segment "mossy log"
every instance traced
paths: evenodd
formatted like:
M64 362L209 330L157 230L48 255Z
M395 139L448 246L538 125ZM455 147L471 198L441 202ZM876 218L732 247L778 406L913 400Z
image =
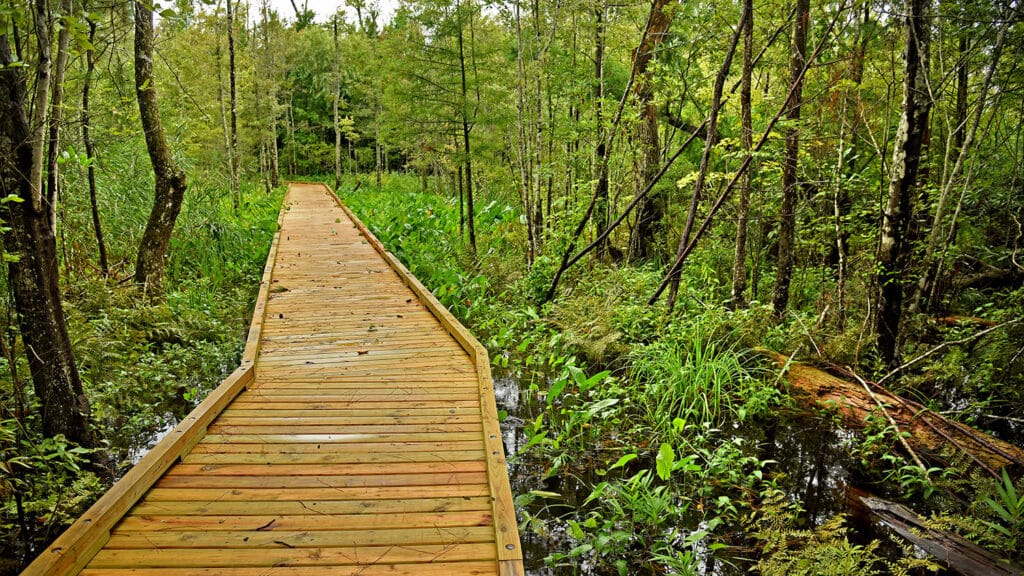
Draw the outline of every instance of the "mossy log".
M908 446L934 461L946 462L950 453L962 453L994 476L998 470L1008 466L1024 467L1024 449L942 416L914 401L903 398L876 384L849 381L812 366L789 361L789 357L771 351L761 350L780 366L789 365L784 377L794 392L793 396L797 401L809 406L834 410L841 418L844 425L852 429L863 429L867 424L872 413L885 418L878 404L884 405L886 414L901 432L910 434L906 439Z

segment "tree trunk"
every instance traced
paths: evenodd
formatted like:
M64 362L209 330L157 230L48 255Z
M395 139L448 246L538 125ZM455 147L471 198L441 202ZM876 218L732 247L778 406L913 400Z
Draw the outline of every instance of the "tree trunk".
M187 184L185 173L177 166L167 145L158 105L153 66L154 29L152 11L140 0L134 2L135 34L135 81L141 121L155 178L155 192L154 203L141 241L136 263L134 282L143 287L150 297L162 298L163 289L165 261L170 239L183 199Z
M927 78L927 63L930 34L926 0L905 0L906 24L905 67L902 110L899 125L895 139L888 194L882 220L881 235L877 256L876 280L879 290L875 313L875 329L880 357L888 367L898 365L899 328L902 312L904 280L903 272L909 253L906 240L912 208L912 194L915 188L921 157L921 149L931 103Z
M58 160L60 148L60 132L62 120L64 87L64 80L69 55L68 50L70 42L70 28L62 25L58 35L57 52L53 67L53 77L51 85L50 111L48 119L48 138L46 158L46 168L47 182L45 196L49 207L50 227L56 232L57 203L59 180L59 171ZM61 0L61 16L70 16L72 7L70 0Z
M854 158L856 158L855 131L848 126L850 114L849 112L851 101L850 89L844 89L841 99L840 124L837 151L837 161L832 201L836 281L836 308L837 328L842 331L845 327L846 315L846 285L848 277L849 235L847 220L851 205L849 193L845 183L848 173L852 173ZM858 38L857 48L851 66L851 73L854 90L858 89L862 81L868 41L866 30L870 17L870 4L865 1L862 22L857 32Z
M609 153L603 125L604 73L604 53L605 45L604 22L604 0L596 0L596 6L594 10L595 25L594 44L594 67L595 71L593 91L597 143L595 149L595 199L593 215L597 237L602 237L607 227L609 210L609 190L607 157ZM598 259L603 260L607 258L609 242L606 238L598 243L596 254Z
M797 5L792 36L790 70L790 96L786 118L794 124L786 129L785 148L785 155L782 174L782 201L780 209L780 222L778 246L777 273L772 299L773 308L777 317L781 317L785 312L788 304L792 272L795 255L796 199L799 185L798 178L799 148L799 129L795 124L799 121L801 112L803 77L802 71L806 60L810 0L797 0Z
M36 394L41 403L43 432L50 437L62 434L71 441L91 447L97 444L88 426L89 405L81 384L60 300L55 237L50 207L34 202L33 174L40 173L32 164L43 161L37 151L44 143L34 139L26 111L25 80L11 52L7 33L0 35L0 197L15 196L22 201L5 203L3 212L8 230L0 233L4 250L17 255L17 260L8 263L9 283L14 296L20 330ZM37 37L40 43L49 41L49 21L41 18L37 23ZM40 61L36 65L50 67Z
M661 165L661 146L659 140L658 109L654 99L653 75L648 68L672 23L672 15L665 10L675 0L654 0L643 43L634 53L634 66L638 80L634 89L640 113L636 134L640 150L637 164L636 193L643 191L659 172ZM661 234L664 216L667 209L665 195L660 191L651 191L636 208L636 222L630 242L629 257L644 261L649 260L657 256L657 240Z
M334 47L332 64L333 78L332 84L333 90L333 117L334 139L334 170L335 174L334 185L335 192L339 189L341 177L341 135L339 111L340 87L340 53L338 33L337 13L332 20L333 30L333 47Z
M274 54L270 44L268 9L268 1L264 0L262 6L263 32L263 39L267 65L267 76L269 80L270 90L269 97L270 103L269 118L269 165L271 186L276 188L280 183L279 153L277 144L278 136L278 90L274 76L275 69L274 62Z
M229 102L230 124L230 139L229 143L230 151L230 170L233 204L237 212L240 206L239 168L237 125L236 65L235 60L233 7L232 0L226 0L226 7L229 67Z
M44 139L46 134L47 118L51 79L51 35L49 19L49 8L47 0L35 0L33 16L35 23L38 50L36 70L35 91L31 117L29 117L32 161L30 167L29 184L31 188L31 200L33 209L40 212L54 210L53 206L45 207L42 177L43 169Z
M457 37L461 86L461 119L465 172L466 221L470 250L475 258L476 252L476 237L475 228L471 149L467 83L462 20L462 5L459 1L456 5L458 21L458 33Z
M739 185L739 195L737 207L735 251L732 278L731 305L734 310L746 306L745 294L747 282L747 241L751 184L750 170L744 172ZM743 9L746 16L742 24L743 47L741 85L741 145L746 155L750 153L753 143L751 92L752 84L753 25L754 17L752 0L745 0Z
M81 117L83 142L88 163L87 168L87 174L92 221L97 242L99 257L99 263L102 274L106 277L110 275L110 271L98 207L95 171L95 154L90 131L91 127L90 106L90 89L95 67L95 59L94 50L86 50L87 68L82 91L82 112ZM89 42L94 45L97 25L92 19L88 20L89 28Z

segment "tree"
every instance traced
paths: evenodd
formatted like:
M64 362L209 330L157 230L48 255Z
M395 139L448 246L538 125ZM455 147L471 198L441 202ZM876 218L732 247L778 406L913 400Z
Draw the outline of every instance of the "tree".
M639 194L656 177L661 165L661 149L658 122L658 107L654 100L654 79L649 67L655 56L657 50L667 35L672 22L672 14L668 9L675 0L654 0L643 42L634 53L634 63L637 79L634 89L640 113L640 119L636 129L636 134L640 150L637 166L636 190ZM629 253L631 258L646 260L653 258L657 252L656 239L660 234L666 209L666 199L663 193L655 192L647 195L636 208L636 222L630 241Z
M74 356L61 302L56 250L54 215L56 199L52 187L44 195L42 186L43 132L40 128L46 125L46 95L50 89L51 26L48 3L44 0L37 0L34 5L35 34L37 49L33 70L36 74L35 101L44 105L35 107L33 117L29 119L26 92L26 67L14 65L21 60L12 53L6 24L0 30L0 197L11 199L4 204L7 229L1 228L4 251L16 256L8 264L10 286L13 292L19 325L36 394L41 403L43 431L47 436L61 435L84 446L94 446L96 442L88 425L89 404L85 396Z
M737 204L736 234L730 305L735 309L744 307L747 281L747 239L751 182L751 175L749 170L742 175L739 187L739 196ZM752 52L754 16L752 0L744 0L744 12L746 16L742 23L743 51L742 58L741 89L741 144L745 153L749 154L753 143L751 99L752 75Z
M135 0L134 5L135 35L134 59L136 92L145 139L155 178L155 194L153 207L141 240L136 262L134 281L144 289L150 297L161 297L163 293L165 260L172 232L181 207L187 185L186 175L177 165L167 144L159 109L155 82L153 57L154 41L153 13L148 4L140 0Z
M904 284L904 270L910 253L907 235L911 216L913 193L916 187L924 136L928 126L928 119L931 102L927 78L930 37L929 4L926 0L905 0L905 33L903 95L899 124L895 138L887 198L882 216L881 235L877 253L876 281L878 286L878 295L875 310L875 329L880 357L887 366L898 364L899 331L902 312Z
M810 4L810 0L797 0L797 7L793 26L790 65L790 98L788 104L787 118L792 124L786 128L785 145L785 153L782 175L782 201L780 209L780 219L776 283L773 291L772 304L776 317L785 314L789 299L789 292L795 255L796 199L799 185L798 174L800 139L799 127L795 124L800 121L803 83L803 71L806 60Z

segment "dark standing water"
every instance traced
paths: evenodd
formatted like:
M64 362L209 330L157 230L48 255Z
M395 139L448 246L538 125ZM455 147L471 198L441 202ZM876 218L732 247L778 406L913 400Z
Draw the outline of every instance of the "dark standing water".
M604 479L591 469L553 479L544 479L544 473L548 464L521 453L527 442L523 427L540 413L543 403L514 377L495 377L495 391L499 410L507 412L502 428L514 496L536 490L559 493L560 498L539 498L527 507L530 514L545 521L542 534L530 528L521 531L526 573L531 576L605 575L585 556L577 560L576 566L546 566L545 557L556 552L566 553L578 544L568 532L567 519L581 521L584 516L580 506L593 487ZM855 438L851 433L835 429L833 420L825 417L793 413L746 424L735 430L734 437L742 438L746 446L756 446L756 455L763 460L774 460L770 470L786 472L780 485L793 502L800 502L806 511L801 528L813 527L846 510L845 498L848 486L859 484L855 471L860 467L850 453ZM866 542L880 535L870 523L855 523L853 539ZM712 574L739 574L743 571L713 562ZM697 526L678 527L685 532L695 530ZM696 550L698 557L707 555Z

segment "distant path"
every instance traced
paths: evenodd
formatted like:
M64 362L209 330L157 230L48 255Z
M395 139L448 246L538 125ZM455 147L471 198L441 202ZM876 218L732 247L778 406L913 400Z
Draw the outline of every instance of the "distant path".
M486 351L321 185L292 184L285 199L276 249L272 249L243 367L230 378L184 423L116 486L25 573L80 573L92 576L143 574L163 576L478 575L523 573L520 547L500 438ZM146 471L160 458L165 470Z

